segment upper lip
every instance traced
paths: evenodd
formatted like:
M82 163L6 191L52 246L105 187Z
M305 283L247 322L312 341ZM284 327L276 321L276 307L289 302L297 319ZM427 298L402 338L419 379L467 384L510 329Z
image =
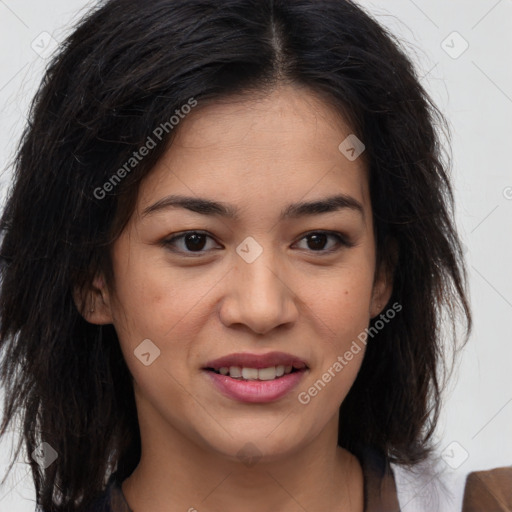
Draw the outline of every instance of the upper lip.
M281 365L286 366L290 365L299 369L308 367L305 361L296 356L282 352L270 352L264 354L242 353L235 353L207 362L204 368L210 368L216 370L225 367L232 367L232 366L258 369Z

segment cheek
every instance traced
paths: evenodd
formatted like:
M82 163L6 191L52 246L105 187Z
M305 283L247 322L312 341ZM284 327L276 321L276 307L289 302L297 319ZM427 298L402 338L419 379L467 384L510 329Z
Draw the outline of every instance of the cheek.
M186 282L180 274L160 259L151 258L142 250L131 250L125 240L117 246L113 254L113 263L116 280L116 300L114 308L114 324L131 337L152 337L159 338L176 324L197 301L198 288Z
M356 335L367 326L370 318L370 307L372 292L373 273L371 269L360 266L356 268L344 269L337 273L331 273L323 278L315 280L315 285L309 287L308 298L308 304L319 318L336 334L336 338L342 342L347 341L347 337Z
M182 362L190 357L194 346L192 340L198 339L204 323L204 315L211 314L211 309L205 312L208 297L207 292L215 287L219 279L218 275L209 273L198 267L195 272L174 269L161 258L150 258L141 251L124 252L121 245L114 258L114 270L116 277L116 306L113 312L114 324L124 356L135 379L145 386L154 382L167 382L170 376L164 372L158 376L154 373L156 368L163 365L175 375L179 375L182 382L188 379L186 367ZM134 355L142 342L148 338L159 350L158 364L147 367L141 365Z
M315 415L326 418L334 413L345 398L356 378L364 357L366 346L360 337L369 324L373 277L372 259L361 257L354 258L354 264L345 266L337 272L324 276L315 282L315 287L310 287L308 301L314 315L318 319L317 328L322 330L325 342L318 356L317 365L307 383L307 387L299 390L305 394L298 397L301 404L308 404ZM327 325L328 329L322 328Z

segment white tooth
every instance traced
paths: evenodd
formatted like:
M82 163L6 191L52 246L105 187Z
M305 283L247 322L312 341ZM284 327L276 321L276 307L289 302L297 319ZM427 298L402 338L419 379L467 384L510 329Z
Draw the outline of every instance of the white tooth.
M229 368L227 367L223 367L219 369L219 373L223 375L228 375L229 372Z
M284 373L285 369L284 365L280 365L276 366L276 375L277 377L281 377Z
M257 380L258 378L258 369L252 368L242 368L242 377L247 380Z
M258 379L261 380L271 380L275 379L276 375L276 367L272 366L272 367L263 368L258 370Z
M229 369L229 371L230 377L235 378L243 377L242 376L242 372L240 367L235 366L231 366Z
M293 365L288 365L284 367L284 373L287 374L291 372L293 367L291 366Z

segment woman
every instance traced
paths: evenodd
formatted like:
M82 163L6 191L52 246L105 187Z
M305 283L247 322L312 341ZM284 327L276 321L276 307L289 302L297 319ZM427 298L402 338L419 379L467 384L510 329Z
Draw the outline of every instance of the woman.
M462 252L453 221L451 188L436 126L444 120L421 86L410 61L389 34L354 3L337 0L186 0L109 0L82 20L51 64L33 104L30 121L17 154L15 179L3 217L1 316L2 381L6 390L3 434L19 412L23 419L23 439L30 458L38 504L44 511L297 510L391 511L399 508L391 463L411 467L428 458L440 405L442 357L441 316L462 314L471 328Z

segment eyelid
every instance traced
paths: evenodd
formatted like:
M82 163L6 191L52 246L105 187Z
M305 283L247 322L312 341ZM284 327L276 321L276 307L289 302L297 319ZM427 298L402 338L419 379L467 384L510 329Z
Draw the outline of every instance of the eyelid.
M338 251L343 247L348 248L354 247L356 244L346 235L340 232L329 230L319 230L311 230L300 235L294 244L301 241L307 237L314 234L323 234L335 238L338 243L337 247L331 249L314 251L315 250L305 250L308 252L319 256L331 254ZM182 239L189 234L195 234L204 235L218 243L213 235L206 231L200 230L189 230L181 232L175 233L171 237L164 239L161 243L164 247L168 248L177 240ZM170 249L174 253L179 253L194 257L200 256L211 251L185 251Z

